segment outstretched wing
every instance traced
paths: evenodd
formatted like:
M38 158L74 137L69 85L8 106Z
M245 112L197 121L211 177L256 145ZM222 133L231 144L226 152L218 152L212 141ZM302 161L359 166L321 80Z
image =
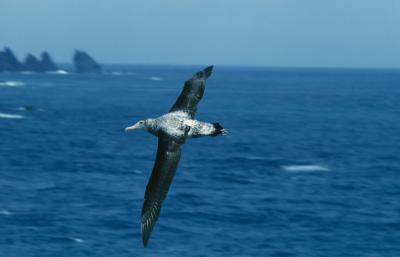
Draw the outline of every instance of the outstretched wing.
M158 141L158 146L156 158L152 173L149 181L147 185L141 215L141 229L143 245L146 246L152 231L158 219L163 202L167 195L170 186L176 171L177 166L181 155L181 150L180 145L164 135L160 135Z
M206 79L210 76L212 72L213 66L209 66L203 70L193 75L190 79L185 82L184 87L180 95L170 110L170 112L178 111L182 111L186 112L193 118L196 112L198 103L201 99L204 93Z

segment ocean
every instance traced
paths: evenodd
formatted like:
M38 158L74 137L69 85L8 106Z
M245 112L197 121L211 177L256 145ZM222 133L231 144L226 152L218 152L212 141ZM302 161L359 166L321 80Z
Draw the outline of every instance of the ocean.
M169 110L182 88L183 82L203 66L187 66L108 65L104 74L0 74L0 257L67 257L94 256L104 257L152 256L219 257L226 256L399 257L400 251L400 70L215 67L213 75L208 80L205 94L199 106L196 118L203 121L218 122L230 132L227 136L190 139L185 143L178 170L147 248L143 248L140 236L140 215L145 188L153 165L158 140L144 131L124 133L124 128L143 118L160 116Z

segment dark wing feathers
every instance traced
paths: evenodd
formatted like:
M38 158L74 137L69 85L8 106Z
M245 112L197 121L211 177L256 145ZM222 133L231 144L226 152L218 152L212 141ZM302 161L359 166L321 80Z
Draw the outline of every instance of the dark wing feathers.
M159 216L163 202L166 197L177 168L181 153L180 145L164 135L160 135L159 138L156 159L151 176L146 188L144 203L142 208L141 221L141 230L143 243L146 247L147 242Z
M188 113L193 118L196 112L198 103L201 99L204 93L206 79L210 76L212 72L213 66L210 66L192 76L190 79L185 82L184 87L180 95L170 110L170 112L177 111L184 111Z
M180 144L174 141L164 134L159 135L157 154L155 162L151 176L146 188L144 203L142 208L141 221L141 228L143 244L146 246L152 231L159 217L163 201L166 197L170 186L176 171L177 166L181 155L181 151ZM170 112L177 111L183 111L188 113L193 118L196 112L198 103L201 99L204 93L205 83L206 79L211 75L213 66L209 66L203 70L193 75L193 77L186 81L183 89L180 95L171 109Z

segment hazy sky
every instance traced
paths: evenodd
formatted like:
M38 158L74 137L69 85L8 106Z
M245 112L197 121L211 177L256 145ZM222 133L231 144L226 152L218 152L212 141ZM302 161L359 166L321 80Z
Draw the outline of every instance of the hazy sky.
M268 66L360 67L393 67L400 68L400 0L223 0L56 0L0 0L0 47L10 46L21 59L28 52L39 53L46 48L58 62L69 62L74 49L86 50L99 61L105 63L182 64L214 64Z

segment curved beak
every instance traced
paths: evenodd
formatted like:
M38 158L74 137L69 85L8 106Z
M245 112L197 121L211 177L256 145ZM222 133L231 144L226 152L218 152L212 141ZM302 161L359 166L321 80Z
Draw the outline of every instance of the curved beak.
M125 128L125 132L127 132L138 129L142 126L141 125L139 122L131 126L129 126Z

